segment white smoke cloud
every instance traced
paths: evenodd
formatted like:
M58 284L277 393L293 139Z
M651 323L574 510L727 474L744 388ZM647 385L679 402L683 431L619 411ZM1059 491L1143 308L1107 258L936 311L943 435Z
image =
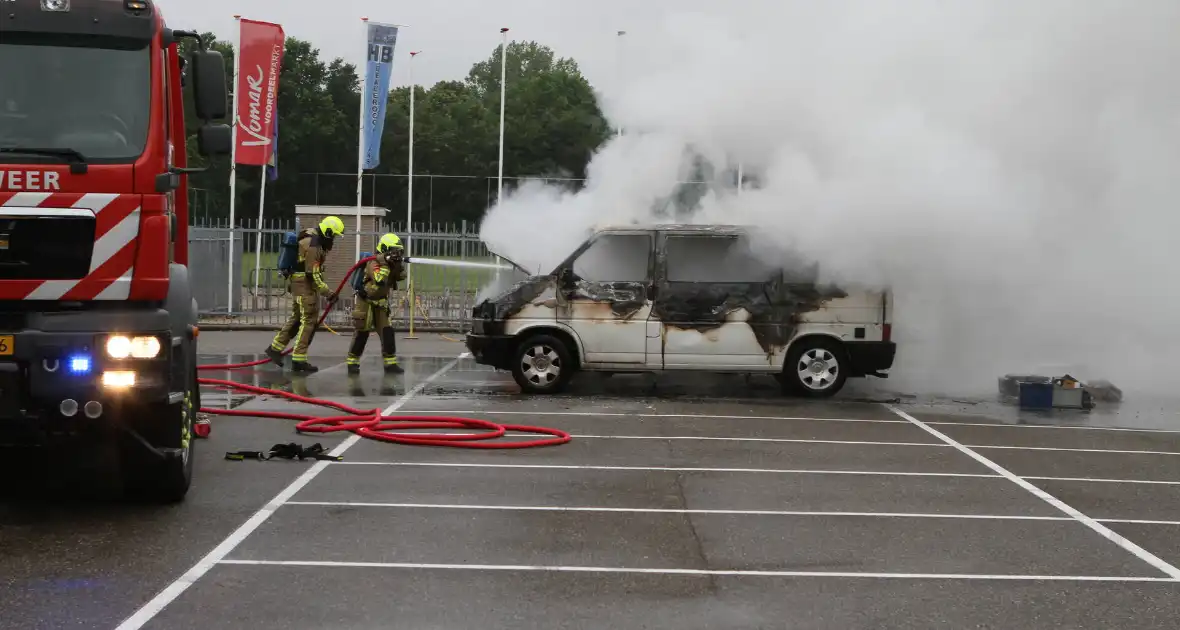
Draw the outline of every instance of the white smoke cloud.
M488 213L482 234L493 249L533 270L548 271L577 245L595 224L660 220L651 213L673 192L673 182L694 177L688 147L720 169L740 163L761 181L758 190L714 190L703 198L693 221L749 224L820 260L827 274L891 286L898 301L893 321L900 352L889 384L921 392L958 393L993 391L998 374L1046 369L1111 380L1130 393L1170 389L1172 360L1180 348L1180 257L1172 244L1180 233L1180 44L1180 3L1173 0L972 0L963 2L851 0L750 0L737 7L717 2L714 10L668 14L654 30L629 31L623 84L602 98L611 121L627 130L593 157L586 189L575 195L540 186L524 186Z

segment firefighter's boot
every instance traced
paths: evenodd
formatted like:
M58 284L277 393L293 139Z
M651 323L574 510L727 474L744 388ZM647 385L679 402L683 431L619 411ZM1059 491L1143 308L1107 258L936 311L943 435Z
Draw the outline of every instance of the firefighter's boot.
M284 360L281 350L277 350L269 345L264 353L272 362L279 366L283 366Z
M311 364L307 360L297 361L292 360L292 371L294 372L311 374L318 371L318 367Z
M360 366L357 364L348 364L347 367L347 371L349 375L358 375L360 372Z

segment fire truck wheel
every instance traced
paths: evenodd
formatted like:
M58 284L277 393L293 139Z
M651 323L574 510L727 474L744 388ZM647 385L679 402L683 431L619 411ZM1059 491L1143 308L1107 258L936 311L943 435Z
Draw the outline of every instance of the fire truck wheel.
M139 432L151 445L162 448L180 449L180 456L162 459L137 441L129 439L122 454L123 483L129 498L152 503L176 503L184 499L191 485L194 455L193 427L196 421L199 403L195 356L190 359L188 386L180 403L163 405L147 411L142 419L135 423L139 428Z

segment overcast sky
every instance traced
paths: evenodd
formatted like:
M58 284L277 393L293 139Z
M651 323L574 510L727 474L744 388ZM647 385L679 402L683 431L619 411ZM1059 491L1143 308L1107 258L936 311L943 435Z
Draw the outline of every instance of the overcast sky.
M232 15L282 24L287 35L311 41L327 60L339 56L355 63L364 59L364 32L360 18L364 16L376 21L410 25L399 34L393 80L398 86L407 82L406 65L411 50L423 50L415 62L415 77L420 84L462 78L473 63L489 56L500 43L499 28L510 27L510 39L537 41L553 48L559 56L575 57L590 80L602 89L613 78L616 65L617 30L626 30L633 34L673 7L681 10L694 4L713 4L702 0L473 0L425 0L415 3L372 0L158 0L170 27L216 32L221 39L235 38Z

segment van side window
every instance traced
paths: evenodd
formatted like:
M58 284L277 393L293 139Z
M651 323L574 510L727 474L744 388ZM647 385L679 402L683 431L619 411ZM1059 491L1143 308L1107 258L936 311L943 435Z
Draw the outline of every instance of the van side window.
M573 263L573 272L583 280L594 282L646 282L649 276L649 263L652 241L650 235L640 234L606 234L597 238Z
M758 283L767 281L774 275L775 270L754 256L746 240L733 236L712 235L708 236L691 236L669 235L666 240L666 278L670 282L723 283Z

